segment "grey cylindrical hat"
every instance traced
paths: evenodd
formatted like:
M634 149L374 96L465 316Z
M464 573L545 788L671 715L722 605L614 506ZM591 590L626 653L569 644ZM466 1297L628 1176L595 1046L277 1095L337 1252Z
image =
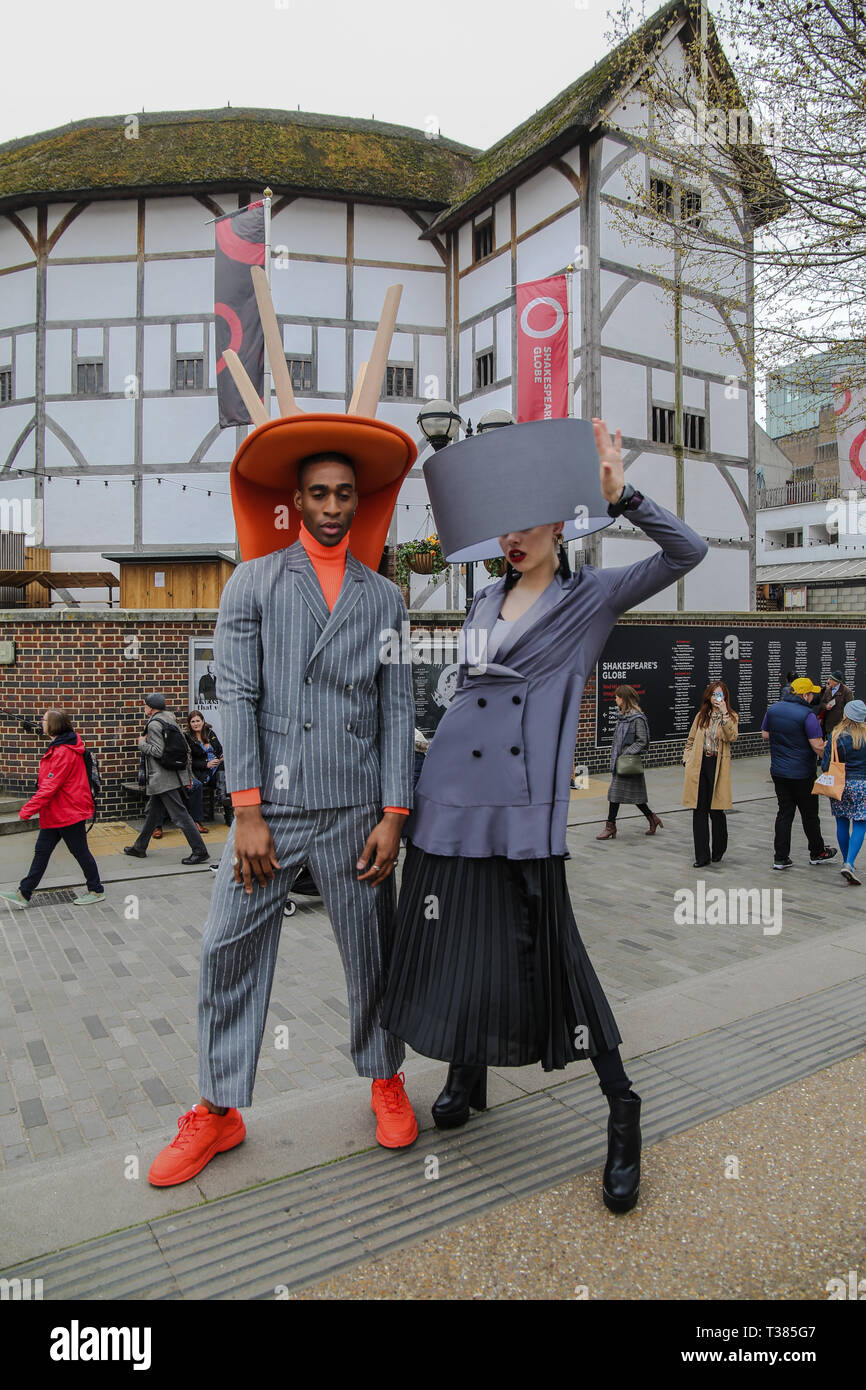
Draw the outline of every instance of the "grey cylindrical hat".
M152 692L144 697L147 705L151 708L157 710L166 710L166 701L163 694L156 692Z
M580 538L613 524L600 486L598 453L591 421L570 418L529 422L489 431L442 449L422 465L443 555L448 562L480 560L502 555L498 537L512 531L564 520L563 537L567 540Z
M854 722L862 722L866 721L866 703L859 699L854 699L846 703L843 708L843 712L846 717Z

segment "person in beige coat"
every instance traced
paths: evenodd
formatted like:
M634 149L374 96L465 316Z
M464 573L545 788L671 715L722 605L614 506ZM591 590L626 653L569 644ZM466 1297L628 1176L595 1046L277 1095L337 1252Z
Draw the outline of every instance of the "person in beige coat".
M727 848L727 827L725 811L732 809L731 774L731 745L738 737L738 714L731 710L728 687L721 680L710 684L704 692L701 705L689 731L682 760L686 768L682 804L693 809L694 867L698 868L721 861ZM710 841L710 824L712 829L712 849Z

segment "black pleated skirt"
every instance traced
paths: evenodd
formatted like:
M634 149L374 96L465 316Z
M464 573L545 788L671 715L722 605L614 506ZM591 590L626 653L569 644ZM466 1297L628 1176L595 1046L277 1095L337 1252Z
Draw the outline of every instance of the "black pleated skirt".
M381 1016L382 1024L423 1056L470 1065L517 1066L538 1062L548 1071L616 1047L622 1042L614 1017L579 935L566 885L564 855L520 861L497 856L484 859L430 855L408 840Z

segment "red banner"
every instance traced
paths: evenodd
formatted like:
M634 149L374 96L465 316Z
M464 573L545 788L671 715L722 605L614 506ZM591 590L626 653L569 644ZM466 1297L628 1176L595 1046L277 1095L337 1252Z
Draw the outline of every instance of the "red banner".
M566 277L564 275L518 285L516 302L518 361L517 422L567 417L568 392L568 338Z

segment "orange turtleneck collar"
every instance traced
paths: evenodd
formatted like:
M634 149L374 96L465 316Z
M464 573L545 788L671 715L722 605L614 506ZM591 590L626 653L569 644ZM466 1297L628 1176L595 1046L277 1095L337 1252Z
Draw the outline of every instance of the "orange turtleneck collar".
M337 545L330 547L322 545L308 530L302 520L300 524L299 539L314 568L329 610L333 611L343 583L345 573L346 555L349 544L349 531Z

